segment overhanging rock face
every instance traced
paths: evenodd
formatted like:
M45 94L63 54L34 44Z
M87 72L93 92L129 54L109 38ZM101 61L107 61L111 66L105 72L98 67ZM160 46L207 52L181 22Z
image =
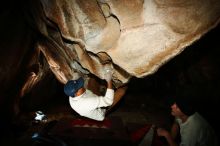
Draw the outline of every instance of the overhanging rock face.
M99 93L103 90L104 82L99 82L103 77L103 69L106 64L112 64L114 69L113 81L116 88L115 99L116 104L124 94L126 90L126 85L131 77L135 77L142 78L154 73L160 67L165 63L180 53L188 46L201 37L210 30L218 25L220 20L220 0L180 0L176 1L170 0L30 0L14 1L14 5L8 4L6 8L1 9L0 17L3 21L0 23L1 33L3 38L0 44L0 81L1 85L0 94L0 106L5 112L6 106L8 110L13 109L12 114L19 112L19 105L20 99L31 98L36 98L43 99L44 97L38 94L45 94L49 98L51 94L55 94L50 82L59 80L63 85L67 80L76 78L80 75L86 79L87 87L94 88L95 92ZM48 87L48 83L51 88L50 92L44 87Z
M39 42L38 46L46 58L53 72L60 81L64 83L69 79L77 76L77 74L87 74L91 73L103 80L102 68L104 63L108 62L112 63L114 67L114 84L118 87L128 82L131 76L140 77L144 77L155 72L161 66L166 62L183 51L185 47L191 44L219 23L220 17L220 0L190 0L192 1L184 0L177 1L167 0L117 0L41 0L41 7L39 6L37 10L41 15L36 16L38 27L41 32L48 40Z

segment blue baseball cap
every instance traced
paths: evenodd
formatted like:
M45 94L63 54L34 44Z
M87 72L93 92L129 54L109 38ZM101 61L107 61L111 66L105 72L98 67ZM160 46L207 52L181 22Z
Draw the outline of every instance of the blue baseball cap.
M64 93L68 96L74 97L76 92L81 88L84 86L84 80L81 76L79 79L75 80L69 80L64 86Z

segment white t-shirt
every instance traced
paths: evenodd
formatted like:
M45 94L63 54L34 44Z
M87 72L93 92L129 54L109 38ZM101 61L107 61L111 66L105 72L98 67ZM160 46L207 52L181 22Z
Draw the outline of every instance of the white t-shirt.
M217 143L217 138L212 128L205 119L196 112L196 113L192 115L188 118L186 122L182 123L181 119L177 119L178 124L179 122L180 129L181 141L180 146L218 146Z
M69 102L71 106L76 112L82 116L96 120L100 121L104 120L106 110L101 108L102 107L106 107L112 105L114 98L114 90L112 89L107 89L105 96L98 96L90 91L86 89L86 90L82 95L74 97L69 97Z

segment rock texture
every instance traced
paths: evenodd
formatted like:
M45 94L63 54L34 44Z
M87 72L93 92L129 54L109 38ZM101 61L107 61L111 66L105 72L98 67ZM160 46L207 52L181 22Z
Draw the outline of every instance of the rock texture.
M177 1L151 0L122 0L118 1L112 0L62 0L64 1L56 0L52 1L48 0L41 0L42 9L38 9L43 15L44 21L37 21L39 30L47 39L46 43L39 43L39 47L46 58L53 72L60 81L64 83L69 79L74 77L74 72L85 74L91 73L103 80L102 70L105 63L112 63L114 67L114 80L116 88L128 82L130 77L134 76L139 78L144 77L155 72L161 66L169 60L183 51L185 47L191 44L219 23L220 13L220 2L217 0L208 1L204 0L194 0L190 1L186 0Z
M112 64L114 69L113 79L114 85L120 96L117 96L117 102L123 95L126 89L125 87L131 77L135 77L142 78L154 73L165 63L183 51L188 46L200 38L210 30L218 25L220 20L220 0L180 0L176 1L170 0L69 0L25 0L21 2L14 1L13 6L11 4L12 0L10 0L7 5L12 7L8 9L2 7L0 16L5 23L1 23L1 34L5 36L0 45L1 50L0 79L2 85L0 95L0 104L3 105L7 100L7 104L13 105L33 90L31 89L50 83L48 76L52 78L53 74L60 83L64 84L70 79L74 79L82 75L87 81L88 88L92 79L103 80L103 67L107 64ZM97 84L98 90L102 88L102 84ZM12 107L17 110L18 106ZM11 28L6 31L5 28Z

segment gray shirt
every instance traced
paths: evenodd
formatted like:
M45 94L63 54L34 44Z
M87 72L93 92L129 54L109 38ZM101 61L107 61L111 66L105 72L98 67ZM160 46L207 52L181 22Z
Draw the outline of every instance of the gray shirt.
M182 123L181 119L177 119L178 124L179 122L180 129L181 141L180 146L218 146L217 143L217 138L214 132L214 131L207 121L200 115L196 111L196 113L192 115L188 118L186 122Z

